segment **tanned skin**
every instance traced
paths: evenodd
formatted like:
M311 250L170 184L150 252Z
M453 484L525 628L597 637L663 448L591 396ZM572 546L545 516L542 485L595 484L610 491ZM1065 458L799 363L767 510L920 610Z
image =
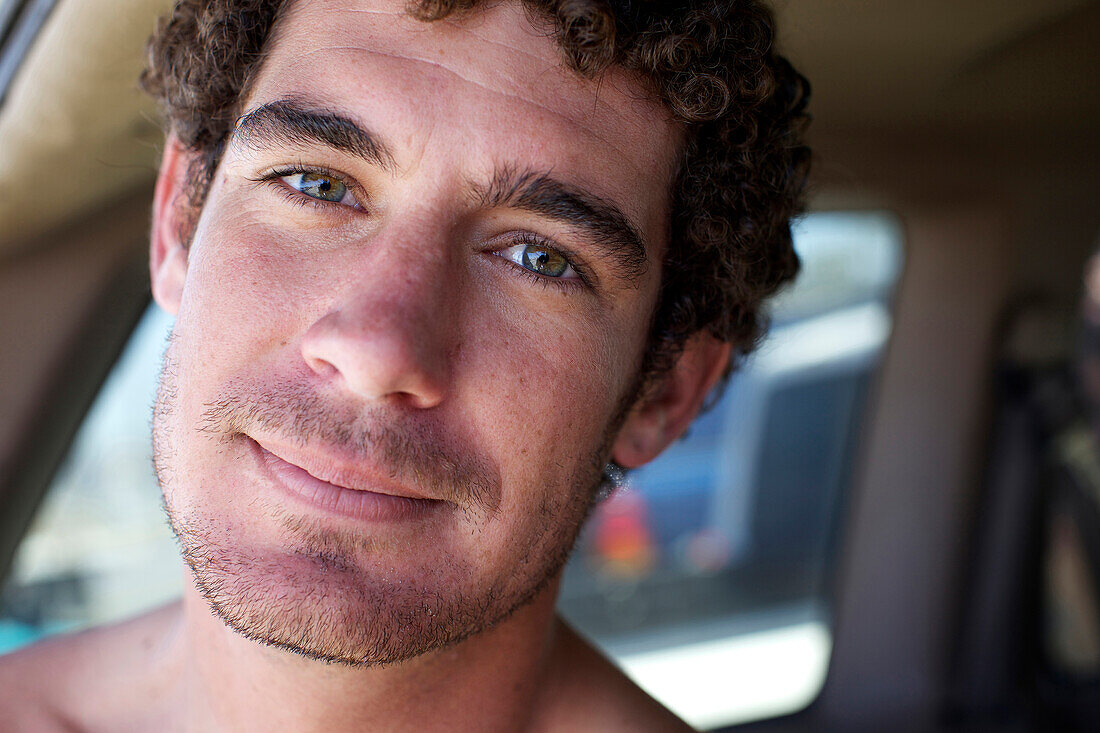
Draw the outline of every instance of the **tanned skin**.
M500 3L455 20L424 24L407 17L400 0L296 4L282 25L243 106L242 122L228 144L191 241L181 241L181 202L191 153L169 138L157 187L151 253L153 297L177 318L153 422L158 471L171 519L186 552L188 582L183 601L121 624L44 642L0 660L0 728L24 731L688 731L554 616L561 567L593 499L604 461L634 468L652 459L683 432L727 364L729 347L705 335L691 340L675 367L650 389L638 392L638 373L660 284L671 180L683 133L640 81L619 69L589 81L564 68L555 44L515 3ZM548 185L559 198L600 204L578 219L494 189L517 180ZM319 125L358 131L355 145L315 133Z

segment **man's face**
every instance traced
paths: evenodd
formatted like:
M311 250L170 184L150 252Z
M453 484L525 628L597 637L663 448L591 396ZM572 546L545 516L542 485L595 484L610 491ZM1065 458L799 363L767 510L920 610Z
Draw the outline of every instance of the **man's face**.
M181 296L164 304L178 314L154 418L158 468L170 514L200 587L225 621L245 634L320 658L372 663L406 658L482 631L514 610L556 577L592 500L622 410L631 401L658 287L669 186L680 134L637 82L620 70L592 82L561 68L557 45L511 3L458 20L424 24L406 17L399 2L299 3L280 27L213 182L188 253Z

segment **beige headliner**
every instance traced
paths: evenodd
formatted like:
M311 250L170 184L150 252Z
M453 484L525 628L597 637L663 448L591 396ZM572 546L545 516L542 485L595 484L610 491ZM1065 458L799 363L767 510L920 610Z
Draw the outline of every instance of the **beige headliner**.
M777 4L784 48L814 84L813 108L818 129L928 127L972 134L994 128L999 134L1036 133L1054 135L1094 130L1100 117L1098 30L1100 26L1100 3L1090 0L788 0ZM160 139L152 106L137 89L143 43L169 0L61 0L16 79L0 115L0 255L150 182L156 163Z

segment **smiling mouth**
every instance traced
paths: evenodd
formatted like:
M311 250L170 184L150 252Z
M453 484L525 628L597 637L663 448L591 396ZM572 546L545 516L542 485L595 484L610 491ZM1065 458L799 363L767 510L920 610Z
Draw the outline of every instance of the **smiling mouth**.
M384 474L371 470L367 464L357 464L321 451L312 452L267 440L263 442L246 435L246 439L260 466L272 483L291 499L326 513L336 514L356 520L381 522L423 519L453 504L446 501L425 496L421 493L397 483Z

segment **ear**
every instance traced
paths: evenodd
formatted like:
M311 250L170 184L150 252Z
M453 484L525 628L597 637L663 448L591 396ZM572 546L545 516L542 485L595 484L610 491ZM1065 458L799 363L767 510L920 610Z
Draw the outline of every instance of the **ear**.
M186 182L191 157L174 135L170 134L167 139L155 190L150 249L150 267L151 287L154 300L166 311L175 316L180 305L187 268L188 257L187 244L180 239L183 228Z
M635 468L652 460L685 431L700 409L704 400L723 373L729 361L731 346L703 332L689 339L675 365L648 392L627 417L613 445L611 455L615 462L625 468Z

